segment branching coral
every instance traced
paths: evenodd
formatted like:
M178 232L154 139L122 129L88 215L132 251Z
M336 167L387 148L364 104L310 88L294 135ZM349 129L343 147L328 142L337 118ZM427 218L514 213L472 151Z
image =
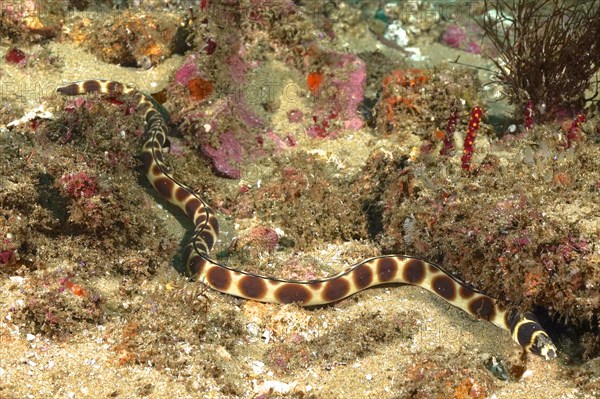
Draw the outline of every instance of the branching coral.
M480 106L475 106L472 111L468 127L468 131L466 136L465 136L463 148L463 154L461 158L461 165L464 170L471 170L471 163L473 154L475 147L475 141L480 122L482 117L483 111Z
M484 20L480 24L499 53L499 58L491 58L498 68L497 79L503 86L510 101L521 111L530 100L544 111L539 114L539 121L552 120L558 118L571 117L583 109L587 100L596 100L598 82L596 81L596 92L591 99L586 99L584 94L590 85L600 63L600 5L598 1L576 2L560 0L543 0L539 1L519 0L484 0L485 8L489 10Z

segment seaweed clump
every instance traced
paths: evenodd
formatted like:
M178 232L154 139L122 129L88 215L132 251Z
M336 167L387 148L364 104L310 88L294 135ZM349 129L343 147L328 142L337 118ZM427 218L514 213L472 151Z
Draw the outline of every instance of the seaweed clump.
M585 91L589 88L600 62L600 7L598 1L582 2L570 2L559 0L530 1L526 0L485 0L485 9L490 10L480 24L499 53L499 58L490 57L498 69L496 78L504 88L510 102L516 106L519 113L529 101L533 102L540 112L538 116L540 122L570 117L584 109L586 101L593 100L597 104L598 84L597 80L595 94L590 98L585 98Z

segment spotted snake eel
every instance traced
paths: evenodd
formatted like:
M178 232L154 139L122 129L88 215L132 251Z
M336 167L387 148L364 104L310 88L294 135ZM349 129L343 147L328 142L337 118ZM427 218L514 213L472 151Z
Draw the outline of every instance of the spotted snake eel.
M305 281L289 280L254 274L223 265L210 258L209 254L217 239L219 230L217 217L210 207L195 191L179 181L171 175L163 160L162 152L167 143L168 123L149 97L133 88L118 82L102 80L89 80L67 84L57 89L59 93L71 96L92 93L113 95L134 95L138 110L145 113L145 131L147 138L143 145L141 157L147 178L153 187L168 201L182 210L195 224L194 233L182 253L188 273L213 289L229 295L263 302L278 303L296 303L302 306L320 305L335 302L373 286L389 283L401 283L419 286L439 296L452 305L480 319L488 321L509 332L514 340L526 350L547 359L556 358L556 349L550 338L532 313L509 310L496 300L472 288L447 273L437 265L414 257L401 255L384 255L364 260L337 274L322 279Z

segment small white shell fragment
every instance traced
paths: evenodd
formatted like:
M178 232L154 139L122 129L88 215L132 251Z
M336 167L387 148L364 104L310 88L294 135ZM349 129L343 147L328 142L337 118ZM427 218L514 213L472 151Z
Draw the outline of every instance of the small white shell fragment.
M14 283L21 284L25 281L25 278L24 278L20 276L11 276L10 275L9 280Z
M423 61L427 59L428 57L422 55L420 48L416 47L406 47L403 49L409 53L410 53L409 59L413 61Z
M288 393L292 391L296 386L298 382L286 383L279 381L268 380L261 383L257 385L256 380L253 380L254 388L254 392L258 394L264 394L273 392L276 393Z
M272 336L272 332L269 330L264 330L264 331L261 336L262 340L266 343L269 343L271 340Z
M259 335L259 326L255 323L250 322L246 327L247 332L252 336L256 337L257 336Z
M221 357L226 360L231 360L232 358L231 354L222 346L218 346L216 350L217 354Z
M400 21L394 21L387 27L383 37L386 39L394 42L400 47L404 47L408 45L409 41L407 32L403 28Z
M522 375L521 379L523 380L532 376L533 375L533 371L529 369L527 369Z
M24 123L27 123L35 119L55 119L54 115L50 112L45 110L43 104L26 113L26 114L19 119L9 122L6 126L9 128L17 126Z
M278 227L275 227L274 229L278 236L281 237L285 236L285 231L282 229Z
M264 373L264 363L261 362L257 360L254 360L249 364L252 369L254 374L256 375L260 375Z

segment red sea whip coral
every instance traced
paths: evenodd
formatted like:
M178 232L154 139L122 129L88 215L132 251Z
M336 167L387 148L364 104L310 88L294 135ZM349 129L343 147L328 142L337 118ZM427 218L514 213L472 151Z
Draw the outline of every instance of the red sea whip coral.
M465 136L463 148L463 154L461 158L461 165L463 169L467 171L471 169L471 161L475 146L474 146L477 133L483 112L482 108L476 105L471 112L471 117L469 122L467 135Z
M454 147L454 134L456 126L458 122L458 114L457 110L454 106L451 111L451 115L448 119L444 134L443 142L444 144L440 151L440 155L450 155Z
M586 118L584 114L578 114L574 120L572 121L571 125L568 130L566 135L567 141L567 148L570 148L574 139L576 139L578 130L580 125L586 121Z

